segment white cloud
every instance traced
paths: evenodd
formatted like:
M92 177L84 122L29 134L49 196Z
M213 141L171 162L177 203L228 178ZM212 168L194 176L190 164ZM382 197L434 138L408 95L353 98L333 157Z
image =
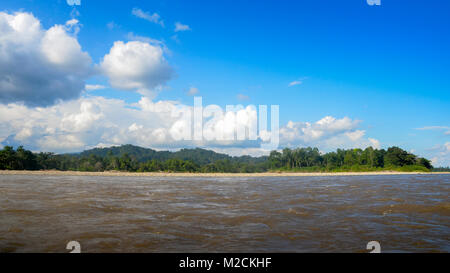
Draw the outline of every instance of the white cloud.
M160 15L156 13L150 14L152 13L146 12L138 8L133 8L132 10L132 14L137 17L148 21L154 23L161 25L163 27L164 27L164 23L161 19Z
M80 104L79 112L70 114L66 114L61 121L61 129L67 132L79 132L89 128L98 120L104 116L99 105L91 101L85 100L81 102L81 106Z
M152 45L156 46L161 47L166 54L170 55L172 54L171 52L163 41L147 37L136 35L132 32L129 32L127 35L127 39L131 41L138 41Z
M66 23L66 26L72 26L77 25L79 24L79 20L75 19L70 19L72 20L68 20Z
M309 77L303 77L299 79L291 82L288 85L288 87L290 87L303 84L304 80L305 80Z
M94 147L128 144L167 150L200 147L237 155L247 154L256 155L268 154L260 148L260 140L247 140L240 141L234 140L237 126L250 126L257 123L257 112L255 108L248 106L222 115L205 117L203 121L203 141L181 140L184 130L191 129L190 120L184 120L172 115L173 111L179 107L185 107L192 113L193 107L183 105L175 101L153 101L147 97L142 97L138 103L128 104L122 100L91 96L61 103L45 108L37 107L33 108L18 104L0 105L0 137L3 145L23 145L29 149L37 151L66 152L75 152ZM323 150L333 150L337 148L347 148L373 146L378 149L379 144L377 140L364 138L365 132L358 129L358 122L347 118L338 119L331 117L326 117L314 123L302 122L291 122L280 128L280 147L316 146ZM261 134L260 139L269 140ZM246 140L250 136L246 131Z
M70 19L72 20L67 21L65 25L65 29L69 32L71 32L75 35L77 35L79 32L81 28L81 26L79 20L75 19Z
M188 91L188 95L193 96L198 94L199 92L198 88L194 87L191 87Z
M441 130L450 129L450 127L446 126L424 126L426 127L416 128L416 130Z
M172 115L174 109L181 106L193 111L192 107L182 105L173 101L161 101L155 102L146 97L142 97L138 103L128 104L121 100L98 97L85 97L79 99L61 103L45 108L29 108L23 105L16 104L0 105L0 139L4 140L3 144L14 145L19 144L36 151L74 152L102 145L119 145L129 143L146 147L165 149L174 149L186 147L239 147L244 144L233 140L227 141L219 141L225 137L233 138L237 123L245 125L256 120L256 112L250 106L235 112L230 112L216 120L205 118L205 124L204 135L210 137L209 141L178 140L180 135L187 128L192 128L188 121ZM212 121L208 127L207 121Z
M450 127L448 126L424 126L426 127L416 128L416 130L427 131L444 131L443 134L447 136L448 135L450 135Z
M18 132L15 137L15 139L19 140L20 141L24 140L32 136L32 130L29 128L24 128Z
M128 105L124 101L115 99L108 99L101 97L86 97L75 100L64 102L45 108L31 108L18 104L0 105L0 139L4 139L8 144L21 144L32 150L59 152L71 152L78 151L104 143L119 145L129 143L149 147L154 147L165 144L170 144L171 140L166 132L175 120L171 115L170 111L175 104L169 101L153 102L147 98L142 98L138 104Z
M345 134L350 140L354 142L359 140L365 135L365 131L360 130L356 130L351 132L346 132Z
M53 104L60 100L67 100L79 97L84 88L84 80L91 74L91 58L87 53L83 52L75 36L69 34L70 30L77 34L79 22L75 19L70 20L64 25L56 25L47 30L43 29L39 20L29 13L18 12L13 14L0 12L0 103L12 103L19 102L34 106L45 106Z
M184 31L188 31L192 29L187 25L181 24L180 22L176 22L175 24L175 28L174 30L175 32Z
M379 148L380 144L378 140L374 139L364 139L365 131L358 129L360 121L351 119L347 117L341 119L337 119L328 115L315 123L305 122L297 122L289 121L286 126L280 127L280 143L281 147L287 146L291 147L306 146L312 146L320 148L322 150L333 150L337 148L354 148L356 147L363 148L371 146L375 148Z
M179 102L175 101L162 101L154 102L147 97L142 97L138 103L137 104L133 104L133 106L140 108L141 110L145 112L162 113L170 113L174 110L175 106L179 104Z
M294 81L290 82L288 86L291 87L296 85L300 85L304 82L300 81Z
M372 147L376 149L380 149L381 147L380 141L377 140L372 138L368 138L368 139L370 142Z
M234 136L237 125L250 126L257 122L257 110L249 107L227 113L215 119L208 118L204 120L204 136L208 137L209 141L176 141L178 135L189 126L186 120L180 120L172 115L173 110L183 105L175 101L160 101L156 102L151 99L172 77L173 71L163 54L168 52L164 42L128 33L129 42L116 41L99 66L99 71L108 77L111 87L126 90L136 91L144 95L138 103L128 104L122 100L91 96L79 98L83 90L99 90L106 86L95 84L85 84L85 79L91 75L91 59L87 52L83 52L76 36L80 28L80 22L76 19L69 20L63 25L55 25L47 30L43 29L40 23L32 14L24 13L8 14L0 11L0 139L2 144L16 144L25 145L28 149L57 152L73 152L93 147L119 145L129 143L146 147L169 149L198 146L240 154L260 155L267 152L258 148L260 140L248 141L223 140ZM365 131L358 129L359 122L348 118L337 119L333 117L326 117L314 123L302 122L290 122L280 130L281 146L298 145L318 146L322 148L333 148L345 146L380 146L376 139L365 139ZM151 15L138 9L133 9L133 14L139 17L163 25L158 14ZM190 30L188 26L180 24L177 31ZM194 95L198 93L198 88L192 87L188 93ZM249 100L248 96L239 93L238 100ZM269 132L260 134L261 139L268 140ZM184 106L191 112L192 107Z
M444 136L449 136L450 134L450 127L448 126L424 126L426 127L416 128L416 130L425 131L438 131L444 134Z
M450 167L450 142L447 142L442 145L438 145L431 149L431 153L429 153L432 158L432 162L433 166L438 167Z
M216 115L209 117L204 120L203 133L203 138L219 146L231 146L236 145L241 146L242 144L249 143L244 140L236 141L239 137L236 133L238 127L245 128L251 128L253 124L255 129L257 125L257 112L255 108L250 106L248 106L221 113L221 115ZM250 138L249 132L245 131L243 137L245 140Z
M100 85L96 84L98 85L92 85L88 84L86 85L85 86L85 90L90 91L105 89L106 87L107 86Z
M163 50L160 46L138 41L132 41L125 43L121 41L117 41L111 49L109 53L104 58L100 66L103 73L107 76L112 87L124 90L129 90L136 91L144 95L154 97L157 91L161 89L164 85L173 76L173 70L164 57Z
M41 43L41 50L49 62L56 66L61 70L82 74L86 73L82 69L88 70L91 60L88 54L81 51L81 47L78 42L74 37L67 35L66 30L61 26L54 26L47 31L43 37Z
M242 94L238 94L237 97L237 99L242 101L249 100L250 98L249 96Z
M328 116L314 123L304 122L297 122L289 121L286 127L280 129L281 137L287 142L292 141L301 140L305 142L309 142L321 139L332 135L341 134L352 132L355 130L360 122L358 121L354 121L347 117L341 119L337 119L330 116Z
M38 139L37 142L40 148L46 151L77 151L85 147L85 143L80 139L78 135L65 134L67 135L60 135L42 136L42 138Z
M218 153L227 154L231 156L237 156L248 155L257 157L262 156L266 156L269 154L268 151L262 149L258 147L252 147L248 148L242 147L214 147L210 149Z

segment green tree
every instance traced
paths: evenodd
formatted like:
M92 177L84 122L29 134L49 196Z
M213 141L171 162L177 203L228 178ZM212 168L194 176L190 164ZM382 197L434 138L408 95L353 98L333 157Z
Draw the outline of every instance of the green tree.
M416 156L409 153L405 151L398 147L389 147L384 157L384 159L385 165L398 166L410 165L414 165L416 161Z
M428 169L433 169L433 167L430 160L428 160L424 158L419 158L417 164L424 167Z
M13 148L14 147L9 146L5 146L1 152L0 150L0 169L7 170L12 170L17 169L17 162L16 153Z

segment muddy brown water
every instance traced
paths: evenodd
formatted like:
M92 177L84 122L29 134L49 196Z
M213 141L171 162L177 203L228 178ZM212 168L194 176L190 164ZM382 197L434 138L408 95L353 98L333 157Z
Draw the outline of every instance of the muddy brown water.
M309 177L124 177L64 176L0 175L0 252L68 252L65 247L69 241L79 241L83 252L368 252L365 247L369 241L380 241L382 252L450 252L450 174L440 175L397 175L375 176Z

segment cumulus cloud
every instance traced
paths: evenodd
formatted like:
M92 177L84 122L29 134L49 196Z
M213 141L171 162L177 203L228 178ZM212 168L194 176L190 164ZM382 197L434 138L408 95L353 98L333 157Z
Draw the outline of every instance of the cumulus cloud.
M39 107L35 108L17 104L0 105L0 137L4 144L16 145L20 144L34 150L58 152L73 152L100 145L118 145L129 143L149 147L154 147L171 142L166 131L175 120L170 111L175 103L171 102L153 102L147 98L143 98L138 104L130 105L121 100L98 97L85 97L80 99L60 103L46 108Z
M431 149L429 154L432 158L432 162L433 166L438 167L450 167L450 142L447 142L441 145L438 145Z
M47 30L43 29L39 20L29 13L18 12L13 14L0 12L0 103L22 103L32 106L47 106L55 103L59 100L67 100L79 97L85 86L84 81L90 74L91 59L87 52L83 52L75 36L78 31L79 22L75 19L70 20L64 25L56 25Z
M294 141L301 141L308 142L315 141L334 135L347 133L352 132L358 127L359 121L354 121L347 117L341 119L337 119L330 116L328 116L314 123L304 122L297 122L289 121L287 125L279 130L283 140L287 142Z
M203 121L203 140L185 140L182 136L193 131L191 119L181 119L172 113L183 110L193 114L194 108L175 101L154 101L154 95L172 78L173 72L164 55L168 51L163 42L149 38L128 33L129 42L116 41L99 65L99 71L108 78L111 87L123 90L136 91L144 95L138 103L129 104L122 100L91 96L80 97L81 92L102 89L106 87L98 84L85 84L85 80L91 75L92 58L81 47L76 37L81 25L77 19L71 19L63 25L56 25L48 29L43 29L38 19L28 13L17 13L11 14L0 12L0 145L23 145L35 151L74 152L93 147L119 145L127 143L160 149L175 149L185 147L203 147L238 155L243 154L262 155L268 152L259 148L260 142L270 140L270 132L261 132L259 136L253 135L249 129L256 126L258 120L256 108L249 106L235 109L216 116L208 114ZM379 141L365 137L365 131L359 129L359 121L345 118L326 117L314 123L291 121L280 129L281 146L317 146L322 149L349 146L380 146ZM133 8L133 15L163 25L158 14L152 14ZM175 31L190 30L189 26L178 24ZM187 93L194 95L200 91L193 86ZM251 140L234 140L241 133ZM248 96L239 93L238 100L249 100ZM207 108L211 114L220 107Z
M237 145L236 141L240 145L245 144L250 144L246 140L257 140L257 123L258 117L256 108L251 106L243 107L238 106L234 109L230 109L222 113L219 110L218 106L212 105L205 109L205 112L209 112L211 115L207 114L207 115L203 129L203 138L209 141L221 142L216 145L231 145L229 144ZM254 134L251 133L251 128L255 129Z
M132 41L125 43L121 41L116 41L110 51L104 58L100 66L103 73L107 76L112 87L124 90L129 90L136 91L144 95L154 97L157 91L161 89L164 85L173 76L173 70L164 57L164 51L160 46L140 41Z
M187 25L183 24L179 22L177 22L175 23L175 27L174 31L177 32L184 31L188 31L192 29Z
M94 147L131 144L158 149L171 150L186 148L202 147L235 155L249 154L254 155L263 155L269 152L260 148L261 141L269 141L270 134L251 135L249 128L257 126L258 114L254 106L238 107L224 113L219 106L212 105L204 108L203 131L202 140L184 139L186 131L193 138L193 107L181 104L176 101L154 101L147 97L142 97L139 102L130 104L122 100L93 96L59 103L48 107L29 107L19 104L0 105L0 145L22 145L35 151L68 152L75 152ZM321 150L332 150L336 148L347 148L372 146L378 149L379 143L376 139L366 139L364 131L358 129L358 122L347 118L337 119L330 116L313 123L303 122L291 122L280 128L280 148L291 147L318 146ZM172 113L184 108L190 114L186 120ZM238 128L243 128L244 140L236 140Z
M280 128L280 142L281 146L288 146L292 147L303 146L314 146L318 147L322 150L332 150L336 148L351 148L358 147L363 148L371 146L375 148L379 148L380 144L378 140L372 138L368 139L364 139L365 131L358 128L361 121L357 120L353 120L347 117L340 119L336 119L335 117L327 116L314 123L306 122L297 122L289 121L287 125Z
M170 55L172 54L171 52L166 45L162 40L155 39L148 37L136 35L132 32L129 32L127 35L128 40L133 41L138 41L150 44L156 46L161 47L166 54Z
M368 140L369 140L372 147L376 149L380 149L381 147L380 141L377 140L372 138L368 138Z
M24 145L28 148L36 151L73 152L99 146L121 145L127 143L160 149L174 149L188 147L240 147L244 143L233 140L237 124L245 126L256 121L256 111L250 107L244 108L215 117L209 116L204 118L204 140L195 141L191 139L184 139L185 129L190 135L193 126L190 119L185 119L173 114L176 109L185 108L192 115L193 107L183 105L175 101L153 101L147 97L142 97L138 103L128 104L121 100L93 96L60 103L56 105L44 108L34 108L18 104L0 105L0 139L4 145Z
M148 21L153 23L161 25L163 27L164 27L164 23L161 19L160 15L156 13L150 14L152 13L146 12L138 8L133 8L132 10L132 14L137 17Z

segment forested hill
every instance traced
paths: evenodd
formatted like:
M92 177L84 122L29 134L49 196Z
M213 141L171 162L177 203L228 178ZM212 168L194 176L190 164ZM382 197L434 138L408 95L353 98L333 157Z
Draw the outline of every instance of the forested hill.
M369 147L365 149L351 149L345 150L339 149L334 152L320 153L318 148L300 148L292 149L286 148L281 151L272 151L268 157L254 157L246 156L234 157L199 148L195 149L184 149L176 152L160 151L129 145L119 147L99 148L88 150L78 154L67 154L57 155L50 153L33 153L21 147L15 148L6 145L0 152L0 170L52 170L93 171L97 172L108 171L147 172L185 172L226 173L248 173L274 171L320 172L349 171L382 171L386 170L405 171L429 171L433 169L430 161L410 153L398 147L392 147L380 150Z
M209 150L199 148L193 149L182 149L176 152L164 151L157 151L152 149L140 147L132 145L124 145L105 148L96 148L82 152L83 153L77 154L81 157L88 157L92 155L103 158L109 156L122 157L123 155L127 155L133 159L141 163L146 162L151 160L166 161L170 159L188 160L199 165L206 165L221 160L228 160L243 163L259 163L267 160L267 157L252 157L248 156L232 157L228 155L219 153Z

